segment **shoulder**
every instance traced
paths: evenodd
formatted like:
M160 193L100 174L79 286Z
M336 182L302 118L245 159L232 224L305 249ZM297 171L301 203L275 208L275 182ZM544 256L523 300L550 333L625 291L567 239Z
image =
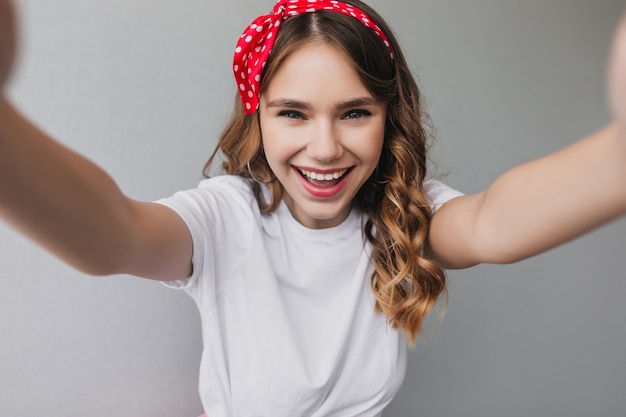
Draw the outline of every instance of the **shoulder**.
M222 175L201 180L196 188L180 191L170 197L160 200L160 202L177 201L183 204L195 204L201 206L211 206L215 208L228 208L235 209L238 207L250 207L253 202L256 206L256 200L249 181L241 177L229 175Z
M242 256L250 249L249 241L257 227L260 212L250 183L240 177L224 175L202 180L196 188L177 192L171 196L157 201L175 211L186 224L192 239L193 247L192 261L193 267L193 274L191 278L167 284L177 288L193 288L201 275L207 274L211 277L229 277L233 268L239 264Z
M157 203L165 205L178 212L184 219L195 218L204 222L213 223L229 219L243 220L257 217L261 214L249 180L236 176L222 175L202 180L196 188L177 192L169 197L158 200Z
M239 196L246 199L250 198L254 198L250 181L239 176L231 175L221 175L209 178L200 181L196 189L201 193L208 191L215 193L231 195L232 196Z

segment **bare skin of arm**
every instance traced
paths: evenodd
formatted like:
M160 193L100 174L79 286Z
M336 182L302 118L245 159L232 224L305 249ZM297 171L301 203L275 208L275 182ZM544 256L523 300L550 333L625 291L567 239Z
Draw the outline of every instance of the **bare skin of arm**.
M530 257L575 238L626 213L626 140L616 123L558 152L537 160L516 167L502 175L484 193L456 198L439 210L433 218L430 236L430 246L434 257L447 268L464 268L479 263L511 263Z
M188 276L191 271L191 239L181 219L167 208L154 204L136 202L124 196L107 174L92 163L52 140L21 116L5 99L0 104L0 216L77 268L95 274L127 273L158 279L174 279ZM626 71L626 33L619 29L611 62L609 91L616 122L586 139L552 155L520 166L504 174L486 191L476 195L458 198L448 203L434 215L429 241L431 252L445 267L462 268L482 262L507 263L523 259L565 242L626 213L626 121L626 91L621 87ZM0 38L10 42L0 42L0 82L6 80L14 51L13 25L8 0L0 0L0 22L8 21L9 25L0 25Z
M27 120L5 99L0 99L0 216L22 232L39 243L71 265L85 272L100 275L127 273L143 277L165 280L183 278L191 274L191 238L185 224L176 213L159 204L138 202L124 196L111 178L93 163L50 138Z
M609 126L558 152L514 168L501 176L483 193L454 199L434 215L429 242L433 257L449 268L464 268L481 262L498 263L511 263L537 254L575 238L597 227L626 214L626 17L623 17L615 33L608 67L607 94L614 120Z
M123 195L112 179L95 164L52 139L20 114L2 94L14 62L17 41L14 7L10 0L0 0L0 217L71 265L85 272L98 275L124 273L161 280L179 279L191 275L192 242L187 227L177 214L162 205L135 201Z

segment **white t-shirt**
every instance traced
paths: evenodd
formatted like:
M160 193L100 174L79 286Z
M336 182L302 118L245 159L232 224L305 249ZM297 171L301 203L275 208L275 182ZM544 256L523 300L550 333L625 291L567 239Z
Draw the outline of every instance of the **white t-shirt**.
M400 388L406 369L407 341L403 334L390 326L384 316L374 312L374 297L369 285L373 269L369 259L371 248L362 234L365 218L354 209L340 226L326 229L308 229L295 220L283 202L275 213L262 215L249 185L245 179L233 176L220 176L200 182L199 188L181 192L159 202L175 210L188 225L193 241L193 274L189 279L165 283L170 286L184 289L196 302L201 315L203 347L199 378L199 394L208 417L245 416L285 417L358 416L379 416ZM438 182L429 181L427 189L434 208L461 194Z

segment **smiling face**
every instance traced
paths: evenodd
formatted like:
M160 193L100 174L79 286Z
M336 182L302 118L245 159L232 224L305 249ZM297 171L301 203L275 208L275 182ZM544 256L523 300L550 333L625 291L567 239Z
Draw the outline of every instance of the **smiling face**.
M305 226L311 228L327 228L340 224L349 214L354 197L376 168L382 151L387 107L374 98L362 83L350 60L336 48L326 44L309 44L291 54L282 64L261 96L259 112L265 156L271 169L284 188L286 203L295 219Z

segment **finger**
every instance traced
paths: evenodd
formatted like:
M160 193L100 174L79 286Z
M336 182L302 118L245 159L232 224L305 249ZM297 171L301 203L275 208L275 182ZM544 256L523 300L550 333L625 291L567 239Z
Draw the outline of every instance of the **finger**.
M607 84L609 101L612 113L615 119L619 122L623 129L626 128L626 16L623 16L615 31L609 62Z
M0 0L0 88L3 88L9 76L15 60L16 44L16 34L15 15L13 5L10 0Z

